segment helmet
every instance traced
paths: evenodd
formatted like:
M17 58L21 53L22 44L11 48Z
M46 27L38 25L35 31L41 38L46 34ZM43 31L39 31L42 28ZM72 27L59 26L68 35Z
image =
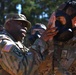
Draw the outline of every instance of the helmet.
M75 11L76 7L76 0L69 0L65 2L58 7L58 10L62 10L66 11L66 8L67 10L69 6L73 8Z
M68 4L75 8L76 8L76 0L70 0L66 3Z
M26 18L23 14L11 13L7 15L6 18L5 25L8 21L15 20L22 21L26 24L27 22L27 28L29 29L31 26L31 24Z
M32 26L31 30L34 29L42 29L46 30L46 26L45 25L40 23L36 23L36 24Z

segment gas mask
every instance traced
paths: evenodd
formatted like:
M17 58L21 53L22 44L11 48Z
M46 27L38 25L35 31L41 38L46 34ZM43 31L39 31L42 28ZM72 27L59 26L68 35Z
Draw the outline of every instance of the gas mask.
M56 20L55 25L57 28L58 32L56 36L54 38L55 40L64 42L70 40L73 36L72 23L69 15L68 15L64 12L60 10L56 12L56 18L60 16L64 16L66 20L66 24L64 25L58 20Z
M40 33L37 31L34 33L36 34L30 35L28 39L30 40L31 44L33 44L34 43L36 39L41 37Z

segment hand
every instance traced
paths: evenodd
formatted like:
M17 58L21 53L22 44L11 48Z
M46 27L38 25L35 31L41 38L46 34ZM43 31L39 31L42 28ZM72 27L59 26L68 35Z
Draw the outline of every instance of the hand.
M41 39L45 40L43 41L53 40L53 37L58 33L57 28L56 26L55 28L55 22L56 20L55 15L55 11L51 16L48 23L47 28L43 34L42 33Z
M41 39L45 40L43 41L53 40L53 38L58 32L56 29L58 28L54 27L52 28L48 26L47 30L42 34Z
M55 20L56 22L55 12L53 12L48 22L48 25L53 25L50 27L55 27Z

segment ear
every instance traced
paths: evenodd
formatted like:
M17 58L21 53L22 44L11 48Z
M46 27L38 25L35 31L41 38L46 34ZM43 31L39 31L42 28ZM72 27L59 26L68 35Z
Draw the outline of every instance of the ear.
M7 31L11 29L11 21L10 21L6 23L5 24L5 28Z

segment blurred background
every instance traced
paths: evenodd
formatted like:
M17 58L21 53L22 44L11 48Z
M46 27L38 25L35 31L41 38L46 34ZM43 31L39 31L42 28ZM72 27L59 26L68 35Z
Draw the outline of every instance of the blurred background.
M55 11L58 7L60 5L64 2L68 0L0 0L0 25L3 25L7 14L15 12L13 13L17 13L20 14L20 13L24 14L27 18L32 24L33 25L38 22L42 23L46 25L50 16L51 15L53 11Z

